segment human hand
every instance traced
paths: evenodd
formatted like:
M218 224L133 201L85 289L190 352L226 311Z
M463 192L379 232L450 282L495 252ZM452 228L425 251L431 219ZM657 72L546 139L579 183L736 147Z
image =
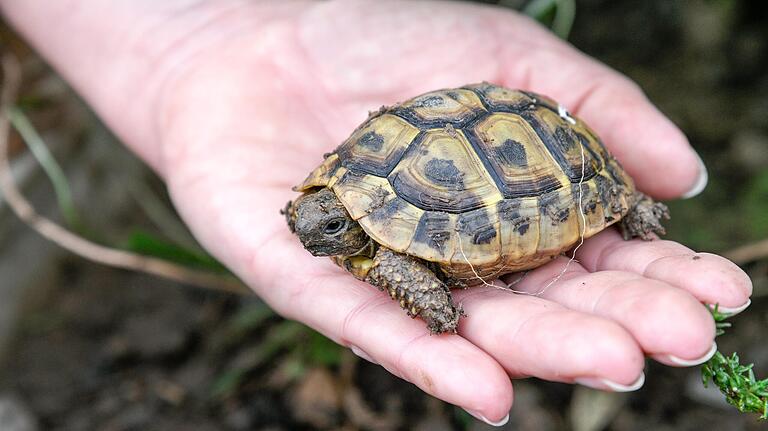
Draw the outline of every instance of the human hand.
M517 295L483 286L453 293L466 312L457 335L430 336L423 322L407 318L396 303L370 285L358 281L326 259L311 257L287 228L278 211L294 195L289 189L300 181L366 117L367 111L431 90L485 80L549 95L592 126L646 194L671 199L699 186L703 170L683 135L648 102L635 84L571 48L532 21L503 9L452 2L275 2L207 2L165 10L143 21L142 33L132 33L112 55L130 57L138 72L103 65L119 75L108 77L111 87L79 73L72 58L55 61L112 127L165 177L177 209L200 241L282 315L303 322L435 396L466 409L492 423L504 418L513 402L510 378L529 376L611 390L630 390L641 380L645 355L672 366L697 363L712 350L714 323L701 302L736 308L747 302L752 286L743 272L722 257L692 251L672 241L623 241L612 228L586 241L562 278L540 295ZM514 289L538 293L568 262L562 258L529 273ZM127 96L135 96L139 106L125 106ZM155 55L142 58L143 48ZM147 48L165 42L164 49Z

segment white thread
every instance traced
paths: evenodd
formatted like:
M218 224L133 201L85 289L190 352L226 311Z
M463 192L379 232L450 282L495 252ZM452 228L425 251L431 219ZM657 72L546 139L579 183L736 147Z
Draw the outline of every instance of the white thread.
M483 285L504 291L527 295L536 295L529 292L512 289L510 286L516 285L518 283L527 275L527 271L523 273L523 275L512 283L506 287L495 285L486 281L480 276L472 264L468 259L463 249L462 241L460 232L457 231L457 236L459 240L459 250L466 263L467 263L475 276Z
M583 245L586 232L586 217L584 213L582 199L583 201L583 194L582 187L585 176L585 163L586 163L583 145L580 145L582 169L581 176L578 186L579 190L578 204L579 212L582 222L582 227L579 244L574 248L572 256L559 274L553 279L542 289L537 294L537 296L542 294L551 286L562 278L567 271L570 265L575 259L576 253L581 246Z

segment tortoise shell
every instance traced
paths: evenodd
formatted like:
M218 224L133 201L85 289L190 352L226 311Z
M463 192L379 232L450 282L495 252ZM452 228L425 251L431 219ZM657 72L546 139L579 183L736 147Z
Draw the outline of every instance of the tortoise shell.
M589 127L552 100L537 94L484 83L430 92L373 113L295 190L305 191L318 187L329 187L338 197L349 213L374 241L393 250L437 263L445 273L470 284L477 284L478 279L536 267L560 254L578 242L581 236L588 237L616 222L628 212L630 199L635 190L633 182Z

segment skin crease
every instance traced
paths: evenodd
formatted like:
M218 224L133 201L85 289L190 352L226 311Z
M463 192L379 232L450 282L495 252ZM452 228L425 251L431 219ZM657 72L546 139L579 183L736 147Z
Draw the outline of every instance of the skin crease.
M164 177L180 214L204 246L234 271L279 313L310 325L341 344L355 346L397 376L409 380L430 394L497 422L509 412L513 397L509 377L533 376L566 383L582 378L605 379L628 386L639 377L645 354L670 365L667 354L690 360L708 352L714 336L713 322L699 301L718 302L731 308L745 303L751 292L751 282L739 268L719 256L704 254L695 261L691 250L670 241L621 241L612 228L586 241L565 277L541 296L515 295L482 286L454 293L469 317L462 320L458 335L430 336L422 322L408 319L388 296L350 276L325 258L313 258L287 228L278 210L297 195L289 189L300 181L374 109L430 90L486 80L514 88L526 88L555 98L592 126L645 193L660 199L677 197L692 187L698 175L697 158L682 134L648 102L636 85L564 43L533 22L510 11L458 2L342 1L313 2L175 1L126 0L110 2L90 1L0 0L3 13L84 97L120 138ZM536 292L564 267L561 258L530 273L521 287Z

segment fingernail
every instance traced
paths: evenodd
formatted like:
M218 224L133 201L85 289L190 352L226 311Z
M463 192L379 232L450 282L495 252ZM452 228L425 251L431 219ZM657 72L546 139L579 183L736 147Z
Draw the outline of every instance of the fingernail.
M484 422L489 425L496 427L500 427L504 425L508 422L510 417L509 412L505 417L498 421L494 422L488 419L484 416L478 412L472 411L473 410L463 409L468 413L477 419Z
M727 307L719 306L717 307L717 311L730 317L736 315L740 313L746 309L751 305L751 299L748 299L743 305L731 308ZM711 307L715 307L712 304Z
M700 156L696 154L698 160L699 168L699 175L697 179L693 186L689 191L682 195L682 199L687 199L692 198L698 195L706 188L708 181L708 172L706 167L703 161Z
M641 388L645 381L645 374L641 372L641 373L637 380L629 385L625 385L602 378L581 378L575 379L576 383L595 389L602 390L607 390L615 392L628 392L635 391Z
M706 362L715 354L717 350L717 345L714 341L711 348L703 355L698 358L692 359L685 359L672 355L665 355L664 357L674 364L686 367L694 366L702 364Z
M375 360L370 357L366 352L356 346L352 345L350 349L353 353L359 357L364 359L374 364L379 364Z

